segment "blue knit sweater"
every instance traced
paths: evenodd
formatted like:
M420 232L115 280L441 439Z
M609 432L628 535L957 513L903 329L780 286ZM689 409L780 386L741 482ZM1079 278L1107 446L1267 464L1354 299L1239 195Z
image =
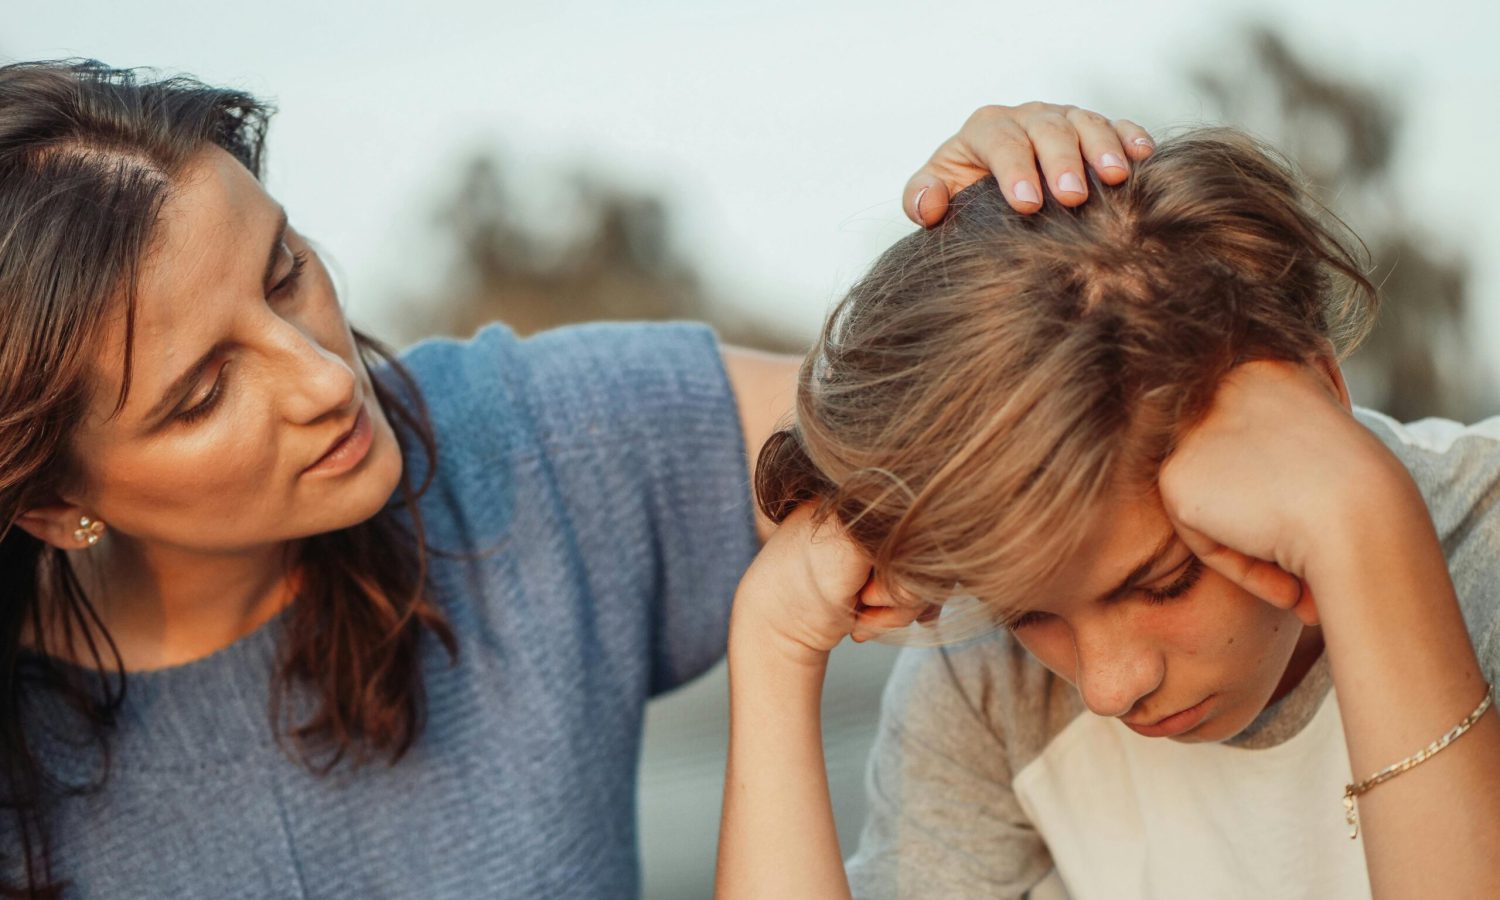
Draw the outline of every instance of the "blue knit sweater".
M108 780L100 792L66 800L51 816L57 874L71 880L73 897L621 898L640 893L634 789L645 701L708 669L724 652L731 592L756 547L737 412L711 331L692 325L597 325L559 330L524 341L493 325L468 342L428 341L403 354L429 402L439 445L436 480L421 504L431 543L445 550L496 551L476 559L434 558L433 583L461 646L454 666L435 639L425 645L427 727L404 759L315 775L288 758L275 741L268 718L268 690L281 619L207 658L178 667L131 675ZM89 764L60 742L47 743L48 765L67 778ZM419 449L406 460L415 480L426 468Z

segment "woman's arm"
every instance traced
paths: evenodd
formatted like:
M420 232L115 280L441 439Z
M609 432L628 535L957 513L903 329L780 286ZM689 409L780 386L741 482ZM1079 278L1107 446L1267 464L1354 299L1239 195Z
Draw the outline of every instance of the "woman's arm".
M1188 434L1162 471L1162 497L1180 532L1201 559L1268 601L1293 610L1308 624L1320 623L1332 669L1354 778L1360 780L1418 752L1465 718L1481 702L1484 681L1429 512L1408 472L1375 437L1352 418L1337 369L1251 362L1226 377L1205 420ZM1358 798L1359 828L1375 897L1500 897L1500 721L1492 710L1439 754Z
M749 469L749 483L753 485L760 448L773 433L788 422L795 402L796 384L801 358L796 356L769 353L726 345L722 350L722 358L736 399ZM762 543L768 539L775 526L757 507L755 514L757 532Z

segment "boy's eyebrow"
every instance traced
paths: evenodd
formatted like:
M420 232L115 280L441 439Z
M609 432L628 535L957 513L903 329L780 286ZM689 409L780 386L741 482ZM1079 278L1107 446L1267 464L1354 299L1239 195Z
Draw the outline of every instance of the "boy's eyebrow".
M1149 556L1132 569L1116 586L1096 599L1094 603L1108 603L1128 593L1141 580L1157 567L1178 542L1178 536L1174 529L1169 528L1158 545ZM1017 610L1002 616L999 621L1003 627L1011 628L1026 612Z
M1178 536L1174 529L1169 528L1161 541L1151 555L1130 571L1121 582L1112 589L1099 597L1097 603L1106 603L1112 601L1127 593L1159 564L1178 542Z

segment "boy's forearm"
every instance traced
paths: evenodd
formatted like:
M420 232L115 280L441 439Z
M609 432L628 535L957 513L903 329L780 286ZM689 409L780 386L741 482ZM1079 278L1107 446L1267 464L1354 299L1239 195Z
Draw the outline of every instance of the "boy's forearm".
M1353 502L1344 532L1312 578L1356 782L1423 749L1466 717L1481 701L1485 681L1460 612L1443 553L1421 497L1404 473ZM1427 761L1357 797L1357 806L1373 893L1376 898L1428 896L1500 896L1500 748L1500 720L1492 709L1467 732Z
M820 704L826 664L806 664L773 652L749 628L738 623L730 629L729 668L731 707L730 745L719 846L715 896L721 900L744 898L815 898L819 900L849 896L829 795L821 735Z

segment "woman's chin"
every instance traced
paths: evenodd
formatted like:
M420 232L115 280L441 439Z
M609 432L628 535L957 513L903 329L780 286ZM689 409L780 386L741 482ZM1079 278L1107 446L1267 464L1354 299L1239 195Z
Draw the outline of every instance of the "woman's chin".
M355 468L332 479L323 479L315 485L317 497L308 500L322 509L315 511L309 534L318 534L350 527L370 519L382 510L399 487L404 464L400 447L385 417L372 415L372 441L367 455Z
M404 463L400 447L391 428L383 415L374 420L374 436L369 458L365 460L368 470L362 473L357 487L351 486L366 501L360 506L364 514L358 521L362 521L378 513L388 502L399 486L403 471Z

